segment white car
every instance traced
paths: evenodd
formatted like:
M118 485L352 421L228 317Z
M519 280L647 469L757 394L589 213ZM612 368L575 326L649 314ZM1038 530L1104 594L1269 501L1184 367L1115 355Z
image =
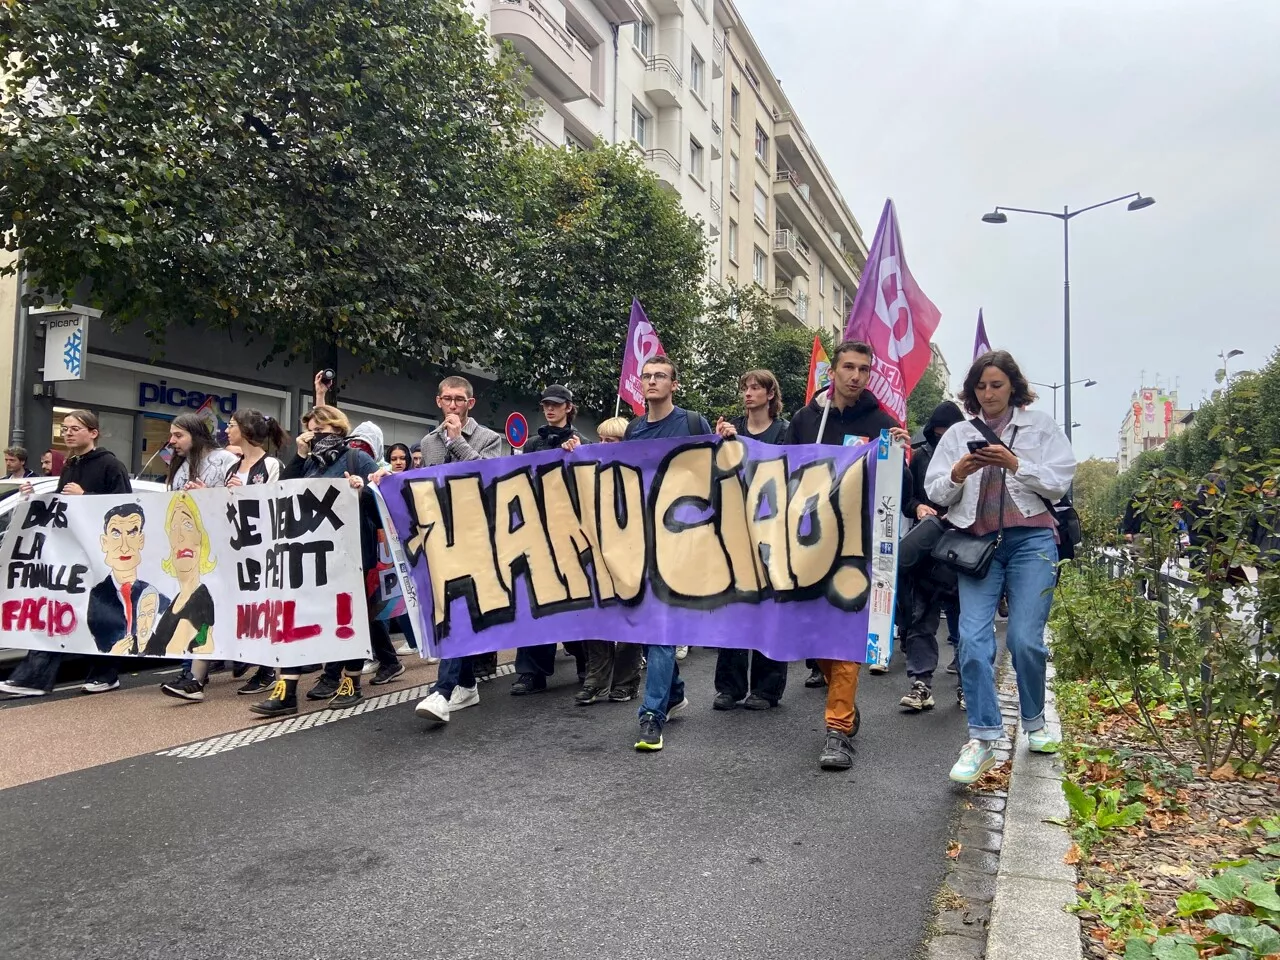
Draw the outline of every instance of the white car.
M27 481L11 480L0 480L0 544L12 520L14 511L21 501L20 488L22 483L30 482L34 489L33 495L50 494L56 492L58 477L31 477ZM131 485L135 492L162 492L167 488L164 484L153 481L141 480L132 480ZM0 662L17 659L24 655L25 651L0 648Z

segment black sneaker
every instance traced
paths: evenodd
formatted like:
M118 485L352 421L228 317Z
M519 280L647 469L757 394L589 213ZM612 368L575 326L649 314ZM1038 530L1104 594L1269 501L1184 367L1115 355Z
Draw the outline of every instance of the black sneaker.
M340 687L340 683L331 679L327 676L323 676L306 692L306 699L313 701L328 700L336 695Z
M957 658L953 657L946 669L945 673L952 675L959 675L959 667Z
M743 704L745 709L751 711L766 711L778 705L776 702L754 693L747 697Z
M352 677L344 676L337 689L336 695L329 701L328 709L337 710L352 707L362 702L364 698L360 687L356 686Z
M851 767L855 750L848 736L837 730L827 728L825 745L819 757L820 768L826 770L846 770Z
M253 665L249 663L236 661L233 665L232 670L233 679L240 679L249 669Z
M496 677L498 668L497 661L497 653L493 653L485 655L480 655L473 660L473 672L475 677L482 679Z
M958 687L957 692L957 702L958 706L962 711L967 712L967 705L963 689Z
M811 670L810 674L804 682L804 686L808 688L819 688L827 686L827 682L820 668L815 667Z
M609 698L610 692L608 688L585 687L577 693L574 698L575 703L580 706L585 706L601 702Z
M204 690L205 684L193 677L189 677L173 683L166 683L161 686L161 692L167 696L192 702L201 702L205 699Z
M380 666L375 675L371 681L371 685L384 685L393 681L405 673L406 667L398 661L393 664L385 665Z
M935 701L929 686L921 680L915 680L907 695L903 696L900 701L900 706L910 712L920 712L931 709L935 706Z
M733 698L733 696L727 693L718 693L714 698L712 706L714 710L721 711L730 711L735 709L739 706L739 702Z
M265 717L279 717L293 715L297 713L296 695L290 692L289 684L282 680L278 680L273 684L271 694L267 699L251 705L250 710L257 715Z
M269 691L275 683L275 675L273 670L261 666L258 671L244 684L236 690L238 695L246 695L257 694Z
M612 702L619 703L628 702L635 698L636 691L625 689L611 689L607 698Z
M639 735L634 747L638 751L647 752L660 751L663 747L663 739L660 726L655 715L651 713L645 713L639 720Z
M520 696L545 691L547 687L546 676L531 674L521 674L509 690L512 696Z

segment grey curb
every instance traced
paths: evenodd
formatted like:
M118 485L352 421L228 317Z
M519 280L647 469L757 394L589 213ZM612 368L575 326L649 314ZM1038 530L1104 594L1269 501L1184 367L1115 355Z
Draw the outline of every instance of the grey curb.
M1041 960L1082 960L1079 920L1063 908L1077 900L1075 867L1062 861L1071 844L1066 828L1045 821L1049 819L1066 819L1069 811L1061 788L1063 769L1057 756L1030 754L1020 731L1015 745L1005 816L1003 841L987 939L986 960L1021 960L1033 956ZM1046 729L1060 739L1060 721L1051 687L1046 697ZM1048 680L1053 680L1053 666L1049 664Z

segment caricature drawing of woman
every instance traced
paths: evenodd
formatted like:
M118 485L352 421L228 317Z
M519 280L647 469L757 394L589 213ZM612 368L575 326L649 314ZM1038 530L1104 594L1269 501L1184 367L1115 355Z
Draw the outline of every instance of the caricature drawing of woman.
M156 625L146 648L147 655L178 656L214 653L213 625L214 621L214 602L199 577L214 570L216 562L210 555L210 543L197 506L189 494L179 493L172 496L166 515L165 528L170 546L169 556L162 562L162 569L176 579L179 590Z

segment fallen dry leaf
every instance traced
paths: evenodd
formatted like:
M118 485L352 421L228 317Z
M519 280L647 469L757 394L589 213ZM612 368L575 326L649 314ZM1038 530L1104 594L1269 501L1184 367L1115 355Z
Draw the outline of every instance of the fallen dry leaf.
M1081 858L1081 852L1077 844L1073 842L1066 853L1063 858L1064 863L1070 865L1074 865L1079 863Z
M1237 780L1239 776L1236 770L1232 767L1230 763L1225 763L1211 772L1209 779L1220 782Z
M961 852L962 846L959 842L953 840L949 842L946 853L946 856L953 859L957 858Z

